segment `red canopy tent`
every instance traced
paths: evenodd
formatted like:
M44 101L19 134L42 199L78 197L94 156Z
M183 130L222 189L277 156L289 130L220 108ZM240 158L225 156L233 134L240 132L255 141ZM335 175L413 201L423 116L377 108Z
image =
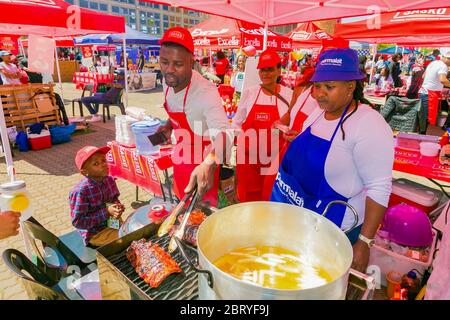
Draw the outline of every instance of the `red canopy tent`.
M443 0L419 0L415 1L407 0L206 0L167 0L163 1L143 0L149 2L161 3L173 6L212 14L247 21L266 26L272 26L303 22L318 20L322 20L364 15L370 14L370 9L376 9L382 12L390 12L400 10L410 10L441 7L445 1Z
M0 34L11 34L26 35L30 34L46 36L63 36L80 35L96 33L125 33L125 22L123 17L104 14L72 5L61 0L0 0Z
M264 28L259 25L247 22L221 17L212 17L191 28L190 31L193 37L195 47L200 48L237 48L252 45L258 50L262 50L263 46ZM288 38L268 30L268 48L272 48L278 51L291 51L292 47L292 41Z
M331 36L325 31L319 28L318 26L311 22L302 23L298 24L297 28L293 30L284 36L292 39L294 48L300 48L298 47L304 48L321 47L324 39L328 40L332 40L332 36Z
M449 44L450 8L440 8L424 10L402 11L375 15L366 20L342 24L337 24L335 30L335 35L347 39L376 43L391 43L415 45L435 44L438 45Z

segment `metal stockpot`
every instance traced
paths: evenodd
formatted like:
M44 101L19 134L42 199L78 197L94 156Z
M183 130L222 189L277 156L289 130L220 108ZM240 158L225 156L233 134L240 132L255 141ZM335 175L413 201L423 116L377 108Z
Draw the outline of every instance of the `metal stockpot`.
M254 299L345 299L350 268L353 257L352 245L343 231L330 221L324 217L330 206L336 204L348 205L355 216L355 223L347 232L354 228L358 222L358 217L355 210L345 202L339 201L333 201L327 207L322 216L305 208L276 202L254 202L238 204L219 210L207 218L199 228L197 238L199 266L194 266L190 260L190 265L199 271L199 299L235 299L239 300ZM327 270L334 280L328 284L308 289L294 290L271 289L239 280L217 268L213 263L219 258L235 249L260 245L277 246L295 251L310 257L314 263ZM185 257L183 246L178 245Z

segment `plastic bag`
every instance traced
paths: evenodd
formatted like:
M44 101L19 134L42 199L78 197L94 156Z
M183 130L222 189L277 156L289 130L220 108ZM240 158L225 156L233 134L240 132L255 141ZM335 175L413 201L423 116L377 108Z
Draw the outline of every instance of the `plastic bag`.
M30 150L30 147L27 134L24 132L22 131L18 133L16 139L16 144L18 145L19 149L19 151L24 152L26 152Z
M71 134L75 131L76 127L76 124L71 124L67 126L53 126L49 128L52 142L52 144L59 144L71 141Z

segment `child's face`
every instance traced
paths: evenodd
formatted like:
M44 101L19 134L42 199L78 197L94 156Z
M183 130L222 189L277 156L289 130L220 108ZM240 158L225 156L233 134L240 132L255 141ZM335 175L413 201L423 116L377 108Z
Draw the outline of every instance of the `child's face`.
M86 176L93 178L102 178L108 175L109 173L108 167L105 154L101 152L96 152L98 153L93 154L84 164L82 168L81 173Z

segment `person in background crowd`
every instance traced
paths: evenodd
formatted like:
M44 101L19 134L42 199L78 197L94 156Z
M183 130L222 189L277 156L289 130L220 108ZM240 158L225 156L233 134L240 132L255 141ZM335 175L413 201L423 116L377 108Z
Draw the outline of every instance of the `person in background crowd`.
M400 79L401 70L399 61L402 57L402 55L398 53L395 53L391 58L391 60L389 64L389 72L394 82L394 87L402 87L403 85L401 78Z
M432 61L439 60L440 58L440 50L438 49L434 49L431 55L429 55L430 60Z
M75 56L75 60L81 62L83 58L82 53L79 51L78 51Z
M22 74L19 68L13 63L12 62L12 55L10 52L2 50L1 52L0 50L0 56L3 60L0 64L0 74L2 81L3 85L21 84L20 77L21 79Z
M379 55L378 60L376 63L375 68L376 66L376 72L379 73L380 73L381 69L386 66L386 65L383 55Z
M145 63L145 58L142 50L139 50L139 58L137 66L139 72L140 74L143 70Z
M279 84L281 73L281 59L275 51L268 49L261 53L257 67L261 83L245 90L239 103L237 112L233 120L232 127L236 129L242 129L237 140L237 159L236 172L238 197L241 202L256 201L261 201L263 196L263 185L265 177L264 170L272 165L272 160L278 156L282 142L281 135L272 133L271 129L274 122L279 120L289 109L290 102L292 98L292 90ZM255 145L251 145L247 140L246 136L255 132ZM263 152L271 159L270 163L264 163L259 152Z
M214 64L215 69L217 77L219 77L221 81L222 85L224 83L224 79L225 75L230 68L230 65L228 60L223 52L224 51L218 51L217 54L217 59Z
M27 73L29 81L29 83L43 83L43 78L42 74L37 72L33 72L28 69L28 61L26 57L24 55L20 54L17 56L19 67Z
M117 70L117 80L107 92L103 93L96 93L92 96L88 97L82 97L81 101L86 107L92 116L91 118L86 121L91 122L97 122L102 120L102 117L98 115L99 108L99 104L104 103L114 103L116 100L120 91L124 88L125 84L124 71L122 70Z
M394 143L392 137L392 131L382 116L370 107L361 103L366 75L359 69L357 51L350 49L331 49L323 52L319 57L315 72L311 80L313 84L313 96L319 106L309 116L303 124L302 133L297 136L288 148L281 164L272 192L271 201L280 202L300 206L321 214L331 201L339 200L349 203L356 211L359 217L357 227L346 234L353 246L353 256L352 267L361 272L365 272L369 261L370 249L388 204L392 183L392 169L394 158ZM337 205L331 207L325 217L340 228L348 229L356 219L347 207ZM335 64L331 61L343 61Z
M409 60L408 65L408 67L407 74L410 75L412 71L412 69L416 61L416 56L412 55Z
M8 211L2 211L4 212L0 212L0 240L12 236L17 235L19 232L19 221L21 213L20 212Z
M380 73L375 75L375 82L377 86L380 90L387 90L393 87L394 86L394 82L391 75L389 73L389 68L385 66L381 69Z
M421 103L421 106L419 114L419 126L421 135L426 133L429 124L436 125L439 103L439 101L443 87L450 88L450 82L447 78L447 74L449 70L450 62L450 50L443 54L443 60L435 60L430 63L427 68L426 68L422 85L419 91Z
M359 68L362 73L365 74L366 74L366 68L367 56L362 55L358 57L359 64Z
M406 97L410 99L415 99L419 98L419 90L422 85L423 79L423 75L425 70L423 66L423 55L421 59L420 55L416 60L416 61L412 67L411 72L411 81L407 91Z
M73 61L74 59L75 61L75 54L73 50L71 50L69 54L69 60Z
M373 73L372 67L375 67L371 56L369 56L366 61L364 69L367 76L367 81L369 84L371 73L372 71Z
M285 54L284 52L281 58L281 65L283 69L286 69L288 65L289 59L289 53L285 52Z
M237 59L237 66L231 78L230 84L235 90L234 94L234 98L239 99L240 99L241 93L243 88L245 72L245 66L246 60L245 56L241 55L239 55Z
M108 165L106 161L106 153L111 149L105 146L100 148L92 146L85 146L77 152L75 159L76 166L79 171L84 177L70 192L69 196L70 212L72 224L77 230L83 238L85 245L89 245L95 247L101 246L118 238L118 230L107 226L108 218L120 219L125 208L120 202L118 198L120 194L114 178L109 175Z

